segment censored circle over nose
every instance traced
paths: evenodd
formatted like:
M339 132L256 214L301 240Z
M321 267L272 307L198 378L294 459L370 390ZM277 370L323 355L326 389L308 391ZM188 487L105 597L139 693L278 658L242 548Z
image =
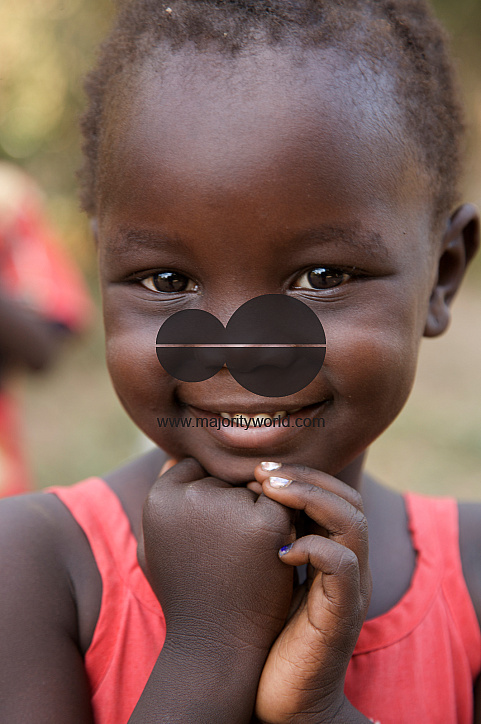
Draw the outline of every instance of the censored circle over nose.
M214 315L201 310L183 310L170 316L160 328L157 337L157 355L160 363L169 374L182 381L192 382L204 380L214 375L226 364L233 377L246 389L261 396L280 397L295 393L309 384L320 371L325 357L325 346L295 346L300 345L325 345L326 341L323 327L316 314L300 300L280 294L256 296L239 307L228 322L226 330ZM196 348L196 344L209 345Z
M203 310L187 309L173 314L164 322L157 334L156 349L158 359L163 368L174 378L188 382L196 382L208 379L216 374L225 365L225 349L221 346L225 341L225 329L221 322L213 315ZM191 346L200 344L212 345L207 347ZM167 348L162 345L180 345Z
M300 300L282 294L261 295L246 302L236 310L227 324L226 339L228 343L242 343L248 345L291 345L289 346L267 346L227 347L226 352L227 367L234 378L246 389L258 395L269 397L281 397L296 393L308 385L320 371L325 357L325 347L301 347L293 345L325 345L326 341L323 326L314 311Z

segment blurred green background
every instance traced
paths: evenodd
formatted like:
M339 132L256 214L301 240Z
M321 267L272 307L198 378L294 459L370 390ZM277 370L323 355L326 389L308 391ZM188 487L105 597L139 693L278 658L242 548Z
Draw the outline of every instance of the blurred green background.
M77 121L85 103L81 79L94 61L96 47L107 31L115 8L109 0L4 0L0 5L0 157L19 164L34 176L46 192L50 217L61 233L64 243L81 266L99 308L94 251L86 219L78 210L75 173L80 164L80 142ZM454 305L452 329L442 339L424 340L415 388L405 410L371 450L368 465L372 472L396 488L453 494L461 498L481 498L481 334L481 256L469 271L466 283ZM22 386L27 452L39 487L51 484L68 484L92 474L100 474L140 451L145 443L118 403L108 378L103 357L103 338L100 314L89 333L66 349L61 359L49 373L29 377ZM477 0L435 0L434 7L451 34L465 95L469 125L465 196L481 206L481 2Z

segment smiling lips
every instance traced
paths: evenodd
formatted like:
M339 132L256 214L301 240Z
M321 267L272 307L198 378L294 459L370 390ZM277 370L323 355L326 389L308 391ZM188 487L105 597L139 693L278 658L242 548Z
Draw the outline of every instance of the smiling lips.
M223 419L237 420L240 422L247 419L252 421L255 420L259 420L261 424L265 419L273 420L278 418L283 419L288 415L288 411L283 410L271 413L262 413L264 412L252 413L237 412L233 413L223 412L218 413ZM289 414L300 411L303 408L299 407L290 411Z
M207 433L216 439L224 446L236 448L254 448L258 450L284 443L301 431L313 427L318 427L314 420L328 400L322 402L288 410L281 410L276 412L260 411L243 412L237 411L221 411L217 412L199 408L189 405L187 407L197 419L196 427L204 428Z

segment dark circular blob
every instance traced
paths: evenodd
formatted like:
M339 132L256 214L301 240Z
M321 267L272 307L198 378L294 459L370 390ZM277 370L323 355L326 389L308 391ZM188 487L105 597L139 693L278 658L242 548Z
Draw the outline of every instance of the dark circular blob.
M227 342L248 345L271 345L282 344L293 345L288 347L268 347L250 346L226 348L227 367L234 378L246 389L258 395L269 397L281 397L296 393L307 386L316 376L322 368L326 352L325 347L295 347L300 344L318 344L325 345L326 341L323 327L316 314L304 303L299 300L283 295L272 294L259 296L243 304L232 316L227 325L226 334Z
M207 311L195 309L187 309L175 313L166 319L158 331L156 342L157 345L169 344L182 344L186 345L203 344L211 344L213 345L225 343L225 329L221 322L213 315Z
M201 310L183 310L174 314L165 321L157 335L157 356L164 369L175 378L187 382L201 381L212 377L226 364L233 378L246 389L260 396L279 397L290 395L306 387L316 376L322 367L326 352L325 347L307 347L295 345L326 345L325 334L321 323L314 312L304 303L291 297L273 294L260 296L249 300L236 310L229 321L226 329L214 315ZM210 345L206 347L194 346L199 344ZM226 344L241 346L219 346Z
M226 355L228 368L234 379L246 389L258 395L268 397L281 397L293 394L305 388L317 375L321 370L325 357L326 347L273 347L269 348L245 347L245 348L229 348Z
M268 294L259 296L247 301L236 310L228 322L226 330L226 341L230 343L259 344L326 344L324 329L316 314L304 302L283 294Z
M216 374L223 366L225 362L225 349L216 345L224 343L225 330L221 322L213 315L204 310L190 310L182 310L170 316L163 324L159 330L156 341L156 351L158 359L163 368L173 377L179 380L189 382L196 382L208 379ZM208 347L192 346L203 344L213 345ZM180 345L176 347L167 347L163 345Z

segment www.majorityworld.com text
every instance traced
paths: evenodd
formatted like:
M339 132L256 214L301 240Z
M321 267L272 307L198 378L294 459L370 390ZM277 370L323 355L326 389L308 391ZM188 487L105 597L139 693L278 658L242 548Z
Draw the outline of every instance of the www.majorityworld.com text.
M247 417L240 415L231 419L218 416L212 417L157 417L157 423L160 428L195 428L214 427L219 430L222 427L241 427L244 429L266 427L325 427L325 423L324 418L304 418L294 417L293 419L288 415L282 418L279 416L271 418L262 416L256 417Z

